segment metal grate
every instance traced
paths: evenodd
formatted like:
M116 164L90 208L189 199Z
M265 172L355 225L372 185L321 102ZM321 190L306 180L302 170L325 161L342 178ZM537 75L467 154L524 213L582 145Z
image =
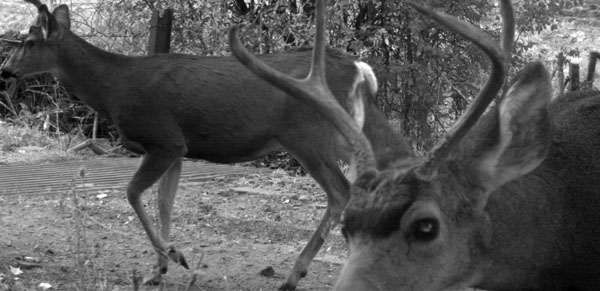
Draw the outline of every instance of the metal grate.
M139 165L141 158L125 158L95 157L90 159L80 160L71 160L47 162L35 164L0 165L0 195L29 195L58 194L73 188L85 186L87 191L96 191L108 189L124 189ZM228 165L216 164L200 161L187 161L183 162L181 178L182 182L198 182L221 176L259 173L267 169L262 169ZM78 174L80 167L85 167L86 171L85 179L78 178Z

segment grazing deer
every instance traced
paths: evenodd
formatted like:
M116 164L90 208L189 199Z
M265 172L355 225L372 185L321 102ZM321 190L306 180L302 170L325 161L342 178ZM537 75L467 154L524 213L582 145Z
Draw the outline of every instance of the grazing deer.
M540 61L529 64L512 82L500 103L481 118L487 106L495 97L503 84L514 36L514 21L510 0L503 0L501 5L504 24L502 45L498 45L482 31L455 18L434 12L430 9L411 3L418 10L474 42L488 55L492 63L491 74L483 89L457 123L426 158L407 152L394 156L378 151L377 144L396 134L383 127L378 139L367 139L360 128L336 101L327 85L324 70L324 1L318 1L316 44L310 73L306 79L299 80L270 68L247 52L232 31L229 38L234 55L252 71L320 112L342 132L354 150L358 177L351 187L351 199L342 217L343 231L351 253L333 290L458 290L469 287L497 290L535 290L590 291L600 289L600 92L574 93L551 102L550 76ZM374 166L382 155L393 161L385 168Z
M331 227L339 221L343 208L349 200L350 184L337 165L336 158L348 161L351 155L345 140L331 124L303 104L249 72L234 57L206 57L175 54L161 54L152 56L132 57L106 52L90 44L71 32L69 12L67 5L57 6L52 13L38 0L30 0L39 10L38 17L21 46L4 65L1 74L3 78L24 76L42 72L51 72L68 90L105 117L116 123L123 145L130 150L144 154L141 165L127 186L127 198L140 220L153 246L159 254L158 261L151 274L146 276L145 282L156 283L166 271L169 257L187 268L183 255L167 242L170 228L170 218L181 169L181 157L197 158L219 163L232 163L256 159L275 149L282 147L288 150L321 186L328 196L328 207L316 231L299 256L282 289L293 290L302 276L306 275L308 266L322 245ZM368 100L377 90L376 78L369 66L337 51L329 50L328 55L329 85L340 104L360 104L360 100ZM301 75L309 70L311 50L298 50L260 57L267 63L291 75ZM159 233L154 227L141 202L142 193L159 180L158 200L161 228ZM365 121L365 132L377 134L380 127L388 127L387 121L374 105L369 105L367 111L360 118ZM405 149L409 147L400 140L387 145L379 143L381 151L396 151L398 142ZM388 161L380 160L381 165L386 166Z

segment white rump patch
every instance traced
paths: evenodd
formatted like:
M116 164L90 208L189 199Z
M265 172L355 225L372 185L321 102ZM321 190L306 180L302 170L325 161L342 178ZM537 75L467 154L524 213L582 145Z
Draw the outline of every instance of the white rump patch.
M360 61L356 61L355 63L362 78L362 81L366 81L368 86L369 86L369 92L373 95L377 94L378 88L378 82L376 77L370 65Z
M364 62L356 61L355 64L358 72L349 92L349 97L348 101L350 106L348 106L351 112L350 113L357 124L362 129L365 122L365 110L364 106L365 102L364 98L369 98L369 96L363 96L364 89L361 87L366 85L370 95L376 95L378 88L377 79L371 67Z

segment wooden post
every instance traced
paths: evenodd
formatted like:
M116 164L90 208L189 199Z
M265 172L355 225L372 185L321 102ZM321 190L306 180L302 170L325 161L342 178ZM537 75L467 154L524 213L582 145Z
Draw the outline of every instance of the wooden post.
M557 74L559 89L558 96L562 96L564 95L564 91L566 86L564 72L564 66L566 59L563 53L562 52L558 54L557 59Z
M580 81L579 72L579 64L575 64L571 63L569 68L570 82L570 91L575 91L579 90Z
M148 50L148 54L151 55L158 53L169 53L170 49L170 45L171 33L173 10L170 8L163 10L162 16L160 10L154 10L151 18L150 25L150 34Z
M586 88L590 88L590 90L593 86L594 76L596 67L597 59L600 59L600 52L590 52L590 58L588 68L588 72L586 80Z

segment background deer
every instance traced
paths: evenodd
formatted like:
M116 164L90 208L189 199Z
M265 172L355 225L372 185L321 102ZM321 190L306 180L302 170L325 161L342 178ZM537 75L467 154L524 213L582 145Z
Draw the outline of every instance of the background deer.
M298 258L282 289L294 289L323 243L331 227L338 221L343 208L349 199L349 183L338 167L336 158L347 161L350 156L344 138L325 120L305 105L270 85L248 71L232 57L205 57L175 54L133 57L110 53L93 46L71 32L68 6L59 5L51 14L45 4L31 0L39 11L38 18L20 47L2 68L2 77L19 77L42 72L51 72L67 89L117 126L122 144L130 150L145 154L140 165L127 187L127 198L138 216L154 248L159 252L158 261L152 273L145 278L146 282L156 283L167 270L168 256L187 268L183 255L167 242L170 228L170 218L181 169L181 157L197 158L219 163L233 163L255 159L278 147L284 147L294 156L327 193L328 207L318 228ZM331 49L328 53L329 86L341 104L360 104L350 99L369 100L378 87L370 66ZM299 50L261 57L265 62L291 75L301 75L308 71L310 50ZM141 202L142 193L159 180L158 200L161 225L160 233L156 231ZM366 103L367 112L362 115L367 135L380 133L372 129L389 126L374 104ZM408 149L401 139L387 145L378 142L381 151L397 151L398 146ZM383 167L389 162L382 158L379 165Z
M385 168L374 167L376 160L387 153L378 152L377 144L397 134L387 129L370 142L337 102L327 87L324 71L324 1L318 1L316 45L311 70L306 80L298 80L270 68L247 52L233 33L229 35L233 52L249 69L325 115L353 146L358 165L358 177L351 187L351 199L343 215L343 233L350 249L349 257L335 286L334 290L458 290L469 287L491 290L598 290L600 283L600 129L600 92L576 93L551 101L550 75L539 61L525 67L512 82L501 102L480 118L489 103L497 94L503 82L514 36L514 24L512 6L509 0L501 2L504 22L502 45L498 46L492 39L481 31L455 18L434 12L429 8L412 3L415 8L474 42L490 57L492 68L489 80L463 116L427 157L419 157L409 152L402 152Z

